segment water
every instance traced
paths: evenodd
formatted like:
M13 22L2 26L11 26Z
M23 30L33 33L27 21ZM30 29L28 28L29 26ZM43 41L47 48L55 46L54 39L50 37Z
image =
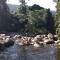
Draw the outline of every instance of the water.
M6 48L2 51L0 51L0 60L56 60L56 51L54 46L52 45L48 45L44 47L43 46L38 48L36 48L32 46L21 46L14 44L14 45L8 48Z

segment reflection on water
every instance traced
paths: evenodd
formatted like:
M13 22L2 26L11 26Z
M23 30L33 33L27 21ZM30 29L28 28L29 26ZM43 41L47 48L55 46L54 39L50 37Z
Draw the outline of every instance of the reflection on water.
M35 48L31 46L27 47L28 46L25 46L21 47L23 46L14 45L14 46L4 49L4 51L1 51L0 54L0 60L55 60L55 47L54 46L50 46L48 45L44 47L36 48Z

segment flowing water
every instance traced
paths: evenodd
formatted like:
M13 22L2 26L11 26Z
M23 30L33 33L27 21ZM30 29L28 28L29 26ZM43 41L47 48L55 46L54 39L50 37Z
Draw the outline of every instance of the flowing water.
M2 51L0 51L0 60L56 60L56 50L55 46L51 45L48 45L37 48L32 46L21 46L14 44L14 45L8 48L6 48Z

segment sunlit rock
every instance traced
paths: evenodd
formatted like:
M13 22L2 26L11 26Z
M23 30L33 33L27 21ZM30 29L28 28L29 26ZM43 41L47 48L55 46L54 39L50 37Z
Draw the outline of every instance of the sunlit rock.
M6 35L4 34L0 34L1 37L4 37Z
M53 34L50 33L46 36L49 38L53 38Z
M35 47L40 47L40 45L35 42L33 45Z

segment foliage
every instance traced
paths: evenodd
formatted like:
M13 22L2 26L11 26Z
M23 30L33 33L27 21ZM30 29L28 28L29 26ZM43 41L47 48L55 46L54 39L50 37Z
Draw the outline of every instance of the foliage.
M33 6L29 6L29 10L40 10L45 8L39 6L39 5L34 4Z
M18 23L16 18L18 17L15 17L11 14L10 13L9 8L6 3L6 0L0 0L0 31L16 31L17 28L15 28L19 25L16 23Z
M34 4L33 6L27 6L29 10L25 10L27 11L24 13L21 12L20 8L18 9L14 15L16 15L19 19L20 25L21 23L21 29L22 27L23 31L29 32L33 32L42 33L54 32L54 20L52 14L49 9L45 9L41 7L38 5ZM25 5L25 7L26 7L26 6ZM24 11L24 10L23 9L23 11Z
M50 9L47 10L46 18L47 22L46 23L46 27L48 31L49 32L54 33L54 24L55 20L54 22L54 16L53 18L51 11L50 13Z
M0 0L0 30L6 30L7 29L9 24L8 23L9 19L8 21L9 15L9 9L6 3L5 4L6 0ZM6 29L6 27L7 27L7 28Z
M60 39L60 0L58 0L57 4L56 8L57 7L56 19L56 32L58 35L58 39Z
M47 32L42 30L44 27L45 29L45 22L44 18L45 20L45 15L46 13L44 9L42 10L37 10L29 11L29 15L27 16L29 16L29 20L28 20L30 24L31 26L32 24L32 28L33 32L42 32L40 31L45 32Z
M12 13L12 11L10 14L9 9L6 3L5 4L6 0L0 0L0 30L3 31L1 30L8 31L12 31L16 32L14 31L24 32L37 33L43 33L54 32L54 20L52 14L49 9L44 9L46 8L40 7L40 6L35 4L32 6L27 6L25 0L20 0L20 4L21 3L18 7L17 11Z

